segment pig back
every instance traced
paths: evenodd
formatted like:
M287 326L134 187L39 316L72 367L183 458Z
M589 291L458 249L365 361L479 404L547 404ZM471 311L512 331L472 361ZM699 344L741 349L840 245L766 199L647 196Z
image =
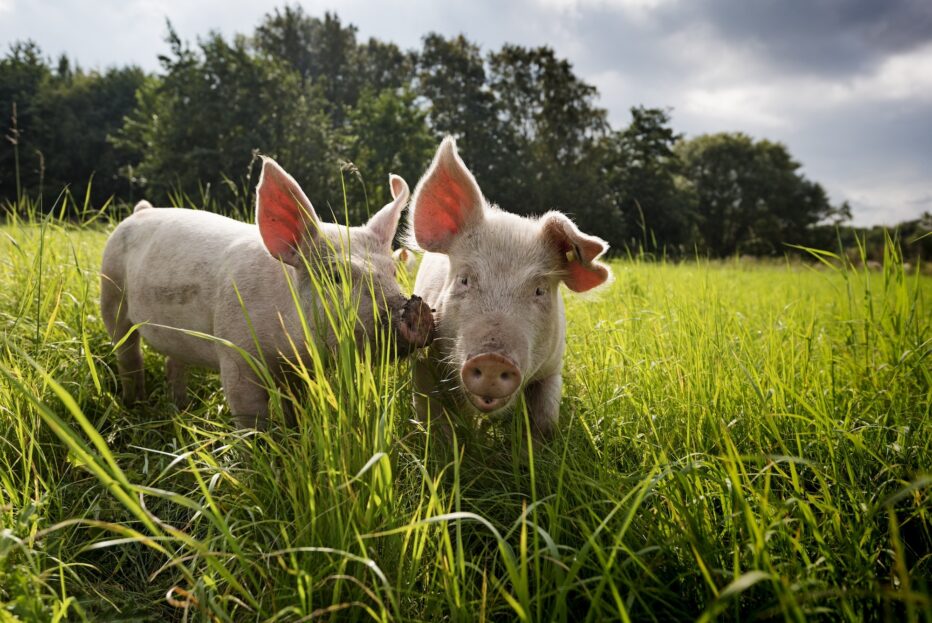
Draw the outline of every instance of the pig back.
M213 335L215 313L230 259L230 249L237 247L263 252L257 229L253 226L211 213L177 208L149 208L135 213L120 224L107 243L102 273L122 288L128 318L133 324L146 323L138 331L155 350L192 364L216 368L215 346L209 341L190 336L171 328L190 330ZM240 257L237 261L248 262L249 257Z

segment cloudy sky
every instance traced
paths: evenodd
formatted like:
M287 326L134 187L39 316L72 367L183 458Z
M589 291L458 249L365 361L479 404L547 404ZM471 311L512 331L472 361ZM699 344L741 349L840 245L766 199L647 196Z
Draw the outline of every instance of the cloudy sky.
M835 201L850 201L857 224L894 223L932 210L932 2L925 0L538 0L445 2L416 0L378 3L364 0L312 1L301 3L312 16L331 10L358 27L361 36L393 41L406 48L417 48L423 34L434 31L447 35L463 34L490 50L507 41L527 45L549 45L573 63L578 74L598 88L615 127L627 124L631 105L671 107L674 127L687 135L734 130L785 142L810 178L823 183ZM0 0L0 44L4 48L15 39L32 38L51 56L66 52L87 68L132 63L156 71L158 54L164 52L165 19L169 17L182 37L192 41L212 28L226 34L251 32L263 15L282 3L269 0L234 2L227 0Z

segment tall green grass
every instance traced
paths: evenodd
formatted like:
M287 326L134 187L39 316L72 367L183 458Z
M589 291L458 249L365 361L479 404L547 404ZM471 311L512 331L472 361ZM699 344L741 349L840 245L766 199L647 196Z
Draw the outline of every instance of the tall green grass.
M826 266L615 261L615 281L601 296L568 299L569 340L559 436L545 447L530 444L525 417L464 427L447 443L413 420L408 362L393 363L355 348L350 334L327 367L312 357L294 371L296 382L273 399L273 420L282 422L281 405L291 404L295 424L260 433L234 430L216 376L205 373L193 377L194 404L180 414L171 404L158 354L146 352L150 402L129 411L119 403L115 359L97 310L99 258L110 224L75 225L35 215L0 228L0 621L252 621L369 620L379 621L844 620L931 621L932 339L929 277L906 273L891 242L883 272L863 272L822 253Z

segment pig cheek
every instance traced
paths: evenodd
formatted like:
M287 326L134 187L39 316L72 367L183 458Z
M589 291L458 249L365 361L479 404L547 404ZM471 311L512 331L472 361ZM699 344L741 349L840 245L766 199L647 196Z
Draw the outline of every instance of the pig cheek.
M559 319L557 300L556 286L554 286L554 293L547 300L536 315L529 322L529 342L532 346L531 355L532 361L538 364L546 360L556 347Z

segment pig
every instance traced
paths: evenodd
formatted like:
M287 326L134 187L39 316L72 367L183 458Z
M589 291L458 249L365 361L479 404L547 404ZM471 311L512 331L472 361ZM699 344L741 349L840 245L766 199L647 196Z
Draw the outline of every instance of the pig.
M191 365L219 371L224 394L236 424L242 428L266 426L270 398L257 373L237 349L267 362L274 379L282 382L287 361L295 357L295 349L306 342L301 317L308 323L316 347L333 349L338 337L322 310L325 303L313 281L350 279L357 320L353 329L359 348L375 338L377 321L391 322L399 350L410 351L429 344L434 326L430 309L417 297L406 299L396 281L391 245L410 191L401 176L389 176L393 201L374 214L363 227L344 227L320 221L311 203L297 182L271 158L264 158L256 195L256 225L244 223L209 212L175 208L156 208L144 200L111 234L104 250L101 273L101 313L107 329L115 344L125 403L132 404L146 397L140 337L166 357L166 370L173 399L180 409L187 404L186 370ZM200 332L220 339L206 339L184 331Z
M434 311L436 337L425 355L415 360L413 368L415 410L422 421L442 414L444 408L472 417L508 412L523 393L535 439L542 442L553 435L559 416L566 328L564 306L558 287L561 281L573 292L585 292L605 284L611 277L609 268L598 260L609 247L602 239L582 233L566 215L553 210L535 219L512 214L486 202L474 177L459 156L453 137L443 139L428 170L417 184L409 213L409 244L425 252L413 287ZM446 420L441 418L439 429L448 431Z
M400 247L393 252L393 257L400 266L407 272L409 272L413 270L416 264L417 259L413 251L405 247Z

